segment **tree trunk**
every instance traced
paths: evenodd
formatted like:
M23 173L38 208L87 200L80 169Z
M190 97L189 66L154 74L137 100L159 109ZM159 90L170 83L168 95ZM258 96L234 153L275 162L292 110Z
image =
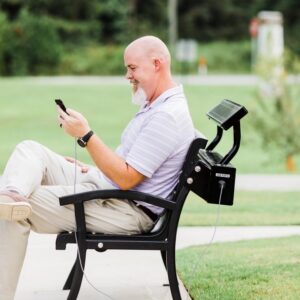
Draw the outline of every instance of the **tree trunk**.
M295 172L296 170L296 166L294 158L292 154L288 154L290 155L287 155L286 160L286 169L290 172Z

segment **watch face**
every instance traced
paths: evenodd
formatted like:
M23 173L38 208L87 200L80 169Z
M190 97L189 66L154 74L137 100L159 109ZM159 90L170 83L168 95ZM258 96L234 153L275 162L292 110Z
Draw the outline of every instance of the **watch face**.
M86 145L86 141L85 143L82 139L78 139L77 142L81 147L85 147Z
M82 137L77 139L77 143L82 147L86 147L87 144L92 135L94 134L92 130L90 130L87 134Z

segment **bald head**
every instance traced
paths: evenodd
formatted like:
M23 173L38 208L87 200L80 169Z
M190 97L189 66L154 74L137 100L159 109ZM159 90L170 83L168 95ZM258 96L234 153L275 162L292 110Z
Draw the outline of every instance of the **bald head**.
M171 60L170 52L164 42L158 38L154 36L144 36L142 37L137 39L130 43L125 50L125 53L129 51L133 51L136 55L140 55L150 59L158 59L165 63L168 66L170 66Z
M170 64L171 64L171 60L170 53L167 47L159 38L152 36L145 36L135 40L126 47L124 54L124 64L127 70L126 77L133 86L133 92L136 93L140 88L144 91L147 97L147 101L151 102L157 98L162 93L170 88L176 86L172 79Z

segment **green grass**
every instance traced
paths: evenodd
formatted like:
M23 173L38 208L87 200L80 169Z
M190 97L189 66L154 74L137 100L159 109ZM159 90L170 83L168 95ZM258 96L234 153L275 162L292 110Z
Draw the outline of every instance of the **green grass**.
M204 246L189 248L177 251L177 267L179 274L185 285L189 290L194 300L258 300L262 299L267 300L293 300L300 299L300 236L276 239L268 239L227 243L213 244L203 256Z
M220 213L219 225L228 226L233 226L272 225L300 225L300 192L244 192L238 191L235 195L234 206L221 206ZM184 206L180 221L180 225L189 226L210 226L215 224L218 207L217 205L208 204L196 195L191 192Z
M125 85L68 84L39 83L31 79L9 78L0 80L0 120L1 124L0 167L1 173L9 156L15 145L23 139L33 139L40 142L62 154L73 155L73 141L63 133L56 123L56 111L53 99L59 97L63 99L67 105L83 113L89 121L91 126L103 139L110 147L114 148L119 144L121 132L138 108L130 104L130 88ZM253 106L254 87L240 86L186 86L185 89L195 126L211 140L216 132L216 125L206 117L205 113L221 100L227 98L245 105L250 110ZM276 160L276 150L267 152L261 149L257 132L252 131L250 123L251 113L242 121L242 141L240 150L233 162L238 169L240 173L285 173L284 163L282 160ZM226 132L225 137L217 150L223 153L231 147L232 139L231 132ZM89 158L84 151L79 151L79 159L89 162ZM297 156L297 163L300 164L300 156Z

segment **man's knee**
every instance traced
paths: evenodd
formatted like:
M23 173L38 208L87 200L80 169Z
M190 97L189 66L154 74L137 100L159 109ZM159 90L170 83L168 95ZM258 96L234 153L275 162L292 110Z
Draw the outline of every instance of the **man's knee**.
M16 148L29 148L31 149L36 147L40 147L42 145L37 142L32 140L25 140L17 144Z
M17 144L15 150L17 150L21 152L24 151L28 152L41 153L43 152L44 146L41 144L35 141L31 140L25 140Z

